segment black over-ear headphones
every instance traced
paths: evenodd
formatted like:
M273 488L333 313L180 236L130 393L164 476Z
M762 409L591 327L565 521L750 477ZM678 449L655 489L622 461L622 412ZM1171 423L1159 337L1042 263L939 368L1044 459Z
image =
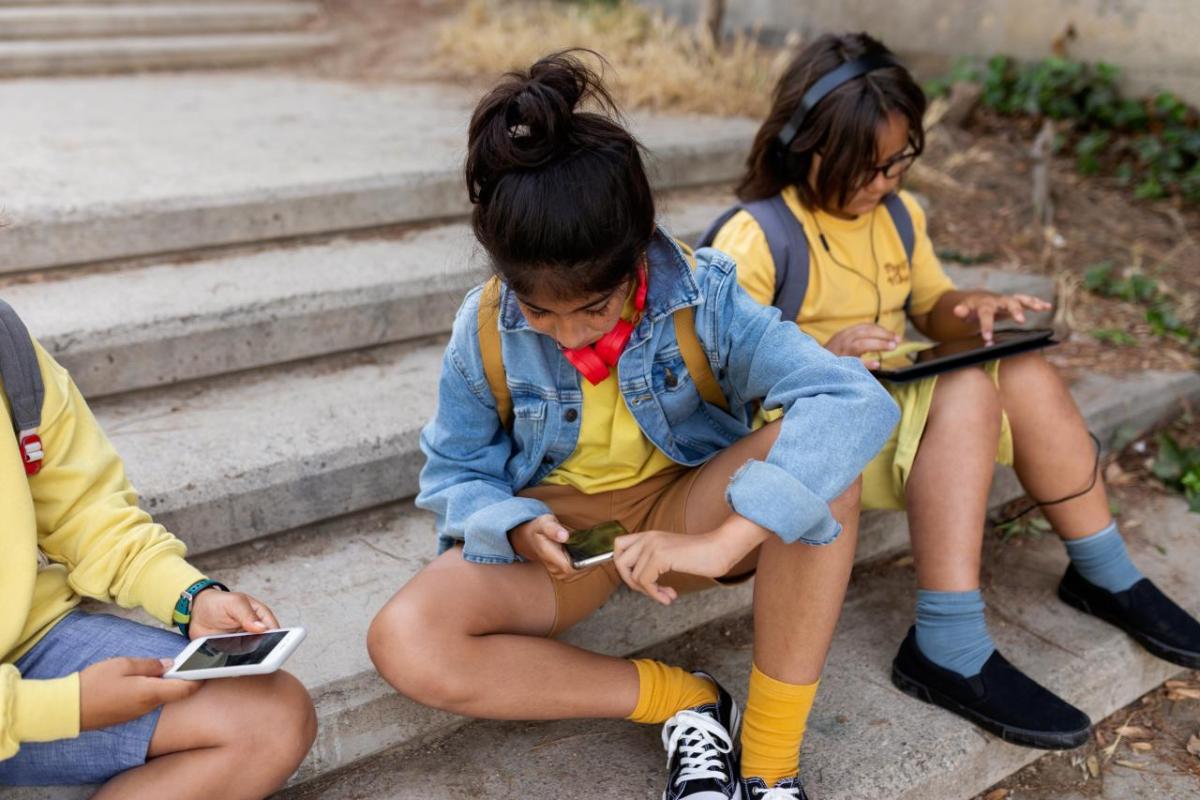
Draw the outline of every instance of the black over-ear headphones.
M839 86L869 72L890 67L901 66L898 62L889 56L881 54L867 54L842 64L816 81L804 94L797 109L778 135L777 140L785 154L799 132L807 115L822 99Z

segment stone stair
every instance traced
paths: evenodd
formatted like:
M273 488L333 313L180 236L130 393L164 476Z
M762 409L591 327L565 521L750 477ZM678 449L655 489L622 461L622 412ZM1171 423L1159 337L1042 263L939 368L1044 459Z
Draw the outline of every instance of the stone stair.
M218 2L214 0L125 0L118 2L64 2L53 0L18 2L7 0L0 4L0 77L78 73L101 73L169 69L249 66L311 56L336 43L336 36L315 26L323 13L319 3L296 0L263 0L259 2Z
M364 648L365 627L381 604L433 555L432 519L410 505L421 463L416 434L433 409L442 346L461 293L484 273L461 217L465 209L457 171L468 96L441 87L374 89L251 75L227 82L222 93L205 77L29 80L0 85L0 105L12 100L16 119L0 131L0 152L26 151L19 168L0 161L0 178L10 190L0 291L77 379L125 461L146 507L186 541L200 568L269 601L283 621L308 627L310 638L288 665L311 689L320 717L320 737L289 791L316 797L303 784L382 752L395 762L427 745L461 755L491 728L417 706L396 695L374 674ZM725 203L753 127L747 122L636 116L633 124L654 155L666 219L682 238L691 238ZM625 591L568 637L578 645L628 655L701 630L750 606L751 586L685 598L665 611ZM1119 430L1142 429L1176 413L1181 401L1200 399L1200 378L1194 374L1142 373L1121 377L1083 375L1072 387L1092 426L1105 442ZM902 515L872 513L865 518L860 564L896 554L907 545ZM964 283L1048 293L1045 279L973 267L955 275ZM874 719L899 719L912 711L903 697L881 686L871 694ZM396 780L421 780L375 763L371 768L385 790L357 796L444 796L397 793ZM878 621L851 609L843 637L871 641ZM82 790L5 790L11 800L82 797ZM831 705L850 703L854 688L833 679L826 690ZM1015 481L1006 473L995 483L994 504L1016 496ZM1130 700L1134 686L1116 682L1099 707ZM1108 670L1140 665L1136 652L1118 648ZM961 741L963 730L933 720L938 742ZM856 719L834 738L852 744L867 721ZM917 786L903 769L888 780L907 791ZM909 752L889 739L883 754L897 760ZM641 785L658 785L656 771L632 775ZM546 796L568 796L552 774ZM745 649L721 654L730 671ZM184 136L172 160L169 145L176 134Z

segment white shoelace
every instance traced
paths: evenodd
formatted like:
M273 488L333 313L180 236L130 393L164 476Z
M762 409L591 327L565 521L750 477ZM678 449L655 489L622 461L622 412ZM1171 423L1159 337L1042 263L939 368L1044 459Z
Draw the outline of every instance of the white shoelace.
M754 796L759 800L798 800L800 793L799 787L794 786L785 788L778 787L774 787L763 789L756 787L753 790Z
M729 776L724 767L722 755L730 753L734 747L731 736L720 723L709 715L686 709L677 713L665 723L662 732L662 741L667 753L668 767L677 749L680 753L681 771L675 782L677 786L687 781L709 779L727 781Z

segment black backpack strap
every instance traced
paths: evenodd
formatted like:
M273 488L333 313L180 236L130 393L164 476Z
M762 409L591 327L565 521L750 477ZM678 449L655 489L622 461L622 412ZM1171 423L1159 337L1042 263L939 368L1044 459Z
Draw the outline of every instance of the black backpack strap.
M899 235L905 250L907 259L911 268L915 245L915 232L912 218L907 208L898 194L892 193L884 197L884 204Z
M722 213L708 228L697 243L698 247L711 246L721 228L738 212L744 210L749 213L764 233L775 269L775 289L773 305L780 309L783 319L794 321L798 316L806 294L809 277L809 245L802 223L792 212L780 194L769 198L736 205Z
M0 375L12 414L12 423L20 445L27 473L33 475L40 469L43 453L37 430L41 423L41 413L45 394L39 365L33 343L26 327L11 306L0 299Z

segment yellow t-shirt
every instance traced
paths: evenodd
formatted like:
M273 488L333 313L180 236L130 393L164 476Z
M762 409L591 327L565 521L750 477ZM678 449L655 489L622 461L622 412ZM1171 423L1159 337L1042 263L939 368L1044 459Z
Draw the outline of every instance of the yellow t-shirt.
M581 376L583 398L579 440L572 455L544 479L543 483L572 486L587 495L633 487L675 464L644 435L619 390L615 367L606 379L595 385ZM623 317L630 320L634 315L632 294L623 310Z
M918 316L929 312L944 293L955 287L943 271L927 234L925 214L909 193L899 193L912 218L915 236L911 271L903 245L886 209L880 204L870 213L848 220L804 208L795 187L788 186L782 194L788 206L804 225L810 247L809 282L797 323L823 346L835 333L857 324L874 322L878 312L879 325L902 337L906 327L905 304L911 295L910 313ZM764 233L748 212L740 211L718 233L712 246L734 258L741 286L760 303L771 304L775 288L775 268ZM822 231L833 255L826 251L818 236Z

